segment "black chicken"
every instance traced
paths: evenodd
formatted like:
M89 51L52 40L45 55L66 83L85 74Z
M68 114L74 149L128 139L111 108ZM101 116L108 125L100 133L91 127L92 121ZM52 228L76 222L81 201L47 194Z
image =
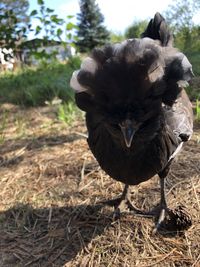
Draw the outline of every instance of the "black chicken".
M156 174L160 176L161 190L161 197L157 229L164 220L167 209L164 186L164 181L169 171L171 163L184 142L188 141L192 135L193 121L192 106L184 89L193 75L192 67L185 55L172 47L172 37L164 19L158 12L155 16L150 22L141 39L130 39L120 43L99 48L93 50L91 56L83 61L80 70L74 72L71 81L71 86L75 91L75 98L78 107L86 112L86 122L89 134L88 141L89 147L104 171L113 178L124 183L125 187L121 197L116 200L118 211L124 201L134 213L146 214L133 206L129 197L129 185L136 185L151 178Z

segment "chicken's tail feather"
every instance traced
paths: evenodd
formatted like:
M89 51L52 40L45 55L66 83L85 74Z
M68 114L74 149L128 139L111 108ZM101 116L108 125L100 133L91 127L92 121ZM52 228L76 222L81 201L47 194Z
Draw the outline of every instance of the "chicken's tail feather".
M141 36L142 38L147 37L148 37L152 39L161 41L161 44L164 46L168 46L172 44L173 39L172 34L171 34L169 29L165 20L160 13L157 12L154 17L155 18L151 19L146 29L142 34Z

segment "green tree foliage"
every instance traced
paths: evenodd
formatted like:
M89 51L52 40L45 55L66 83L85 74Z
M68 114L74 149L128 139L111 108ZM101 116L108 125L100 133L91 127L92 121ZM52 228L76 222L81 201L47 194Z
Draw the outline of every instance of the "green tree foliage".
M121 33L111 32L110 37L111 43L115 43L124 41L125 39L125 38L124 34Z
M0 5L0 43L1 47L14 48L12 49L17 50L18 46L20 45L22 41L27 35L27 33L30 27L29 20L29 16L27 15L29 4L27 0L1 0Z
M80 11L81 11L77 16L79 30L78 28L77 35L79 39L80 40L76 43L79 48L80 52L87 52L87 51L92 49L97 46L102 45L103 45L108 41L109 37L109 33L106 29L103 24L104 18L100 11L99 7L98 6L95 2L95 0L80 0Z
M29 22L28 10L29 6L29 1L27 0L1 0L0 3L0 8L4 10L5 12L7 11L11 11L12 9L13 14L17 17L18 23L25 23Z
M199 26L195 26L192 19L195 14L200 11L200 1L192 0L176 0L170 5L169 6L164 15L168 23L171 27L174 33L176 46L185 51L186 52L193 50L199 50L200 48L200 39L199 30L200 32Z
M138 21L134 22L131 26L127 28L125 32L125 36L127 39L136 38L140 38L140 35L143 33L147 26L148 22L149 21L144 20L142 21Z
M200 50L200 26L193 26L190 30L188 27L184 27L180 30L174 35L175 43L175 44L179 49L188 53L193 52L199 52Z
M38 22L36 27L31 29L35 34L36 37L40 36L40 40L38 38L34 44L34 47L30 46L27 48L31 49L31 54L36 58L42 61L48 59L55 59L58 52L57 50L53 50L47 54L45 47L58 44L57 42L58 40L60 45L61 43L65 49L69 48L66 46L74 46L75 38L73 33L74 29L78 29L76 25L70 21L74 17L70 15L66 16L66 20L59 18L57 14L55 14L54 10L49 8L45 6L44 0L37 0L38 6L38 10L33 10L30 15L31 18ZM25 43L23 47L27 45ZM37 49L40 48L40 51Z
M172 3L174 4L169 5L164 15L164 16L167 21L174 29L175 33L179 31L183 28L187 28L191 29L192 28L194 24L192 19L195 14L200 10L200 1L198 0L177 0Z
M49 8L45 6L44 1L45 0L38 0L39 10L33 10L30 15L30 16L38 21L38 24L34 30L36 36L42 33L43 37L44 44L48 42L49 39L56 39L54 38L61 40L61 36L63 32L63 30L61 28L64 23L64 20L60 18L55 14L54 15L54 10Z
M0 5L0 47L13 48L13 49L19 60L20 60L21 51L25 48L33 49L27 45L26 40L29 32L32 31L34 32L36 37L40 36L42 38L37 40L34 45L33 52L39 59L48 58L52 56L50 55L46 53L44 49L39 52L36 52L38 47L46 46L53 41L59 41L63 43L63 46L72 45L74 36L73 32L76 27L70 20L73 16L67 16L66 21L60 18L55 14L54 10L49 8L45 6L44 0L37 0L38 6L38 10L34 10L29 14L27 14L29 5L28 0L1 0ZM38 22L36 27L34 29L30 22L32 19ZM52 54L53 58L57 52ZM63 41L63 35L66 38Z

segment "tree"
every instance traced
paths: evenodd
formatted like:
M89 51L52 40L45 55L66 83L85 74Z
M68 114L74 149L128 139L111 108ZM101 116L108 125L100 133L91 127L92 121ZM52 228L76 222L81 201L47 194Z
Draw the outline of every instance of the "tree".
M0 9L4 10L5 12L7 11L11 11L11 9L13 13L17 18L18 23L27 23L29 21L29 17L27 13L28 13L29 4L28 0L1 0L0 5Z
M174 33L176 46L185 51L186 52L191 50L194 45L194 39L198 39L197 35L198 31L198 27L195 28L193 21L193 17L200 9L200 1L192 0L176 0L170 5L169 6L164 15L166 19L166 20L171 27Z
M37 0L39 10L34 10L29 14L27 14L29 5L27 0L1 0L0 5L0 48L12 48L14 52L15 57L20 61L22 60L22 51L27 48L33 51L29 52L39 58L49 58L52 56L54 59L57 53L56 50L49 54L45 53L45 49L41 49L38 53L37 49L43 47L43 48L49 44L56 43L62 43L65 48L70 45L72 46L74 41L74 37L73 33L76 25L69 21L73 16L67 16L67 22L63 19L59 18L54 12L54 10L49 8L45 6L44 0ZM26 42L28 34L32 30L37 37L40 33L41 39L38 38L34 44L33 48ZM32 26L29 22L31 19L37 21L37 26ZM63 34L67 40L63 41Z
M29 16L27 15L29 4L27 0L1 0L0 5L0 43L1 47L13 48L15 51L22 41L22 39L26 37L27 32L30 25L28 24L29 20Z
M167 22L173 27L175 32L177 32L183 28L187 28L191 29L193 26L193 21L192 19L195 14L199 11L200 7L200 1L192 0L177 0L172 3L174 4L169 5L165 13L164 12L164 16Z
M27 47L31 50L30 54L37 58L41 60L46 59L55 59L58 52L56 48L47 53L45 48L50 45L62 44L65 49L68 50L68 46L74 46L74 38L73 31L78 27L74 24L70 20L74 17L70 15L66 16L67 20L66 22L64 19L58 17L58 15L54 13L54 10L49 8L45 6L44 0L37 0L38 5L39 9L31 11L30 17L38 22L36 27L31 29L35 34L35 36L40 36L40 40L38 37L34 43L34 47L30 46ZM31 43L29 42L25 42L23 47L25 47ZM63 37L66 39L63 41Z
M131 26L127 28L125 32L125 36L127 39L136 38L140 38L141 35L145 30L148 24L149 23L145 20L141 21L138 21L134 22Z
M115 32L111 32L110 35L110 37L111 43L115 43L124 41L125 39L125 38L124 34Z
M30 15L30 16L38 21L36 28L34 29L35 35L41 34L41 32L43 36L43 40L44 44L48 43L48 41L56 38L57 39L61 40L61 36L63 32L61 28L61 27L64 23L64 20L60 18L55 14L54 15L54 10L49 8L45 6L44 1L45 0L38 0L39 11L35 10L32 11Z
M80 11L81 11L77 16L78 22L78 26L79 28L77 32L78 39L77 45L79 48L80 52L87 52L87 51L92 49L97 46L103 45L108 41L109 37L109 33L103 25L104 19L103 15L102 15L98 6L95 2L95 0L80 0Z

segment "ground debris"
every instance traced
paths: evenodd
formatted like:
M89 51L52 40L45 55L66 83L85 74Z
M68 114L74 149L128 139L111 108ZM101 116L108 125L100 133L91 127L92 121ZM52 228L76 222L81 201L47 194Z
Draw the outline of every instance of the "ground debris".
M1 105L0 112L6 108L7 119L5 127L2 131L0 149L0 237L0 267L12 267L19 266L44 267L109 266L122 267L131 266L145 267L150 266L163 267L191 266L196 267L200 265L199 253L200 249L200 186L199 182L200 174L200 128L197 124L192 140L185 146L178 159L173 164L171 172L166 182L168 203L171 210L169 218L176 217L181 218L189 226L189 218L180 206L184 206L191 216L193 225L182 235L173 236L157 234L152 234L154 223L152 219L142 218L131 215L124 215L117 221L113 220L113 209L100 203L117 196L122 192L122 185L108 177L100 168L89 150L86 139L87 135L83 120L78 119L69 127L65 124L57 120L56 113L51 107L23 109ZM159 203L159 185L157 176L148 181L132 188L132 201L141 209L151 209Z

